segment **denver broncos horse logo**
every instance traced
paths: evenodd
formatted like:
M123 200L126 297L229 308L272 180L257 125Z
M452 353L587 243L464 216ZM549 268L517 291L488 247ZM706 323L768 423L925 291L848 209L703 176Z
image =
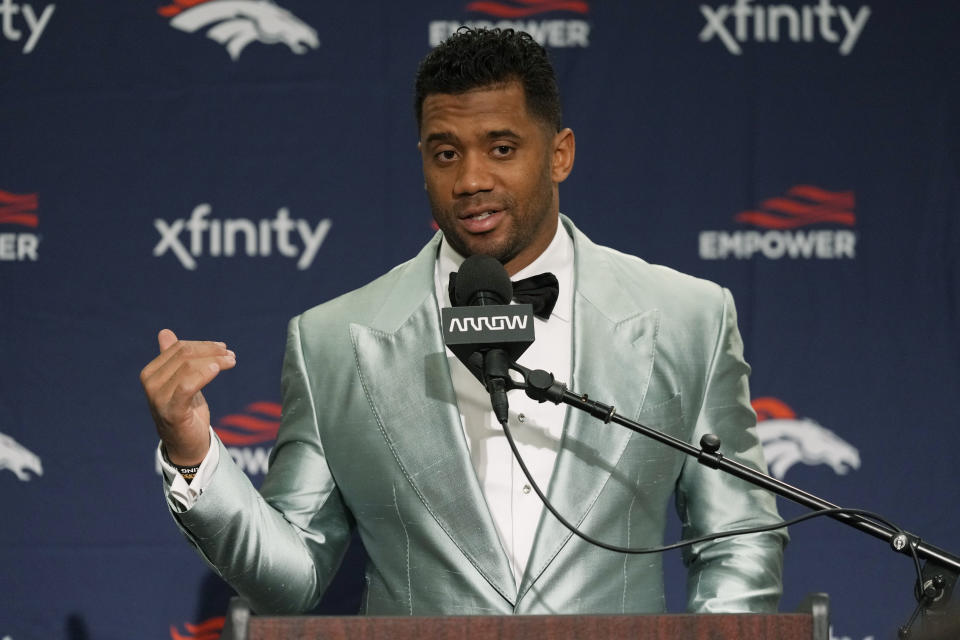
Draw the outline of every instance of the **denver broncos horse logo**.
M799 462L809 465L827 464L839 475L843 475L852 469L858 469L861 463L858 450L829 430L810 419L799 419L790 407L776 398L757 398L752 403L758 415L757 431L772 475L782 479L790 468Z
M192 33L209 27L207 37L225 46L232 59L237 60L245 47L253 41L269 44L283 43L287 45L293 53L300 55L320 46L317 32L290 12L280 7L270 0L173 0L172 4L158 8L159 15L171 18L170 25L182 31Z
M39 477L43 474L41 461L39 457L18 443L10 436L0 433L0 470L9 469L22 481L28 481L32 478L27 471L31 471Z

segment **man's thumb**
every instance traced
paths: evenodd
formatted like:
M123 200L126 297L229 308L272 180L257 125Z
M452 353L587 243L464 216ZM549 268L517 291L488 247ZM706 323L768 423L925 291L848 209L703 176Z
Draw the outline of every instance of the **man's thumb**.
M172 330L164 329L158 333L158 342L160 350L164 351L171 346L176 343L178 339Z

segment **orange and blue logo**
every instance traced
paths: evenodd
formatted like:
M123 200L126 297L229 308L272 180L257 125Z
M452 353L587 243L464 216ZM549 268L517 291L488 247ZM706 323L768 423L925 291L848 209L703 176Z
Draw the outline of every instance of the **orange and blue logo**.
M190 34L204 29L208 38L224 46L233 60L238 60L244 49L253 42L265 44L285 44L294 54L301 55L321 46L316 30L289 11L272 2L261 0L173 0L170 4L157 8L157 14L170 19L170 26Z
M217 640L221 635L225 622L224 616L210 618L197 624L185 623L184 626L186 631L182 633L175 627L171 625L170 630L170 636L171 640Z
M44 475L41 459L34 453L19 443L12 436L0 433L0 470L11 470L20 481L27 482L33 478Z
M799 463L812 466L827 465L838 475L843 475L860 467L861 462L858 450L833 432L810 418L801 418L786 402L774 397L759 397L752 400L752 405L757 414L757 432L772 476L782 479L790 468Z

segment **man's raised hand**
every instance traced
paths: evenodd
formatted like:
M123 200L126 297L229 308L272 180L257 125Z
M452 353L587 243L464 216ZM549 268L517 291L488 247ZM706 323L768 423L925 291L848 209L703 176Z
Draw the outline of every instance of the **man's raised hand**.
M163 329L157 334L161 353L141 371L140 377L159 436L163 442L166 453L171 462L183 466L200 464L210 447L209 431L210 412L201 390L221 372L236 366L236 356L223 342L200 341L181 341L170 329Z

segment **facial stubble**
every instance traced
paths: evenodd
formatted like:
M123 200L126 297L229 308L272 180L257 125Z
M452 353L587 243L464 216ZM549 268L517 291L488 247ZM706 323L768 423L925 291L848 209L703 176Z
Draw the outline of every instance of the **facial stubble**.
M427 191L432 214L447 242L461 255L465 257L478 253L496 258L502 264L506 264L532 244L539 229L553 213L553 184L550 163L544 161L537 189L531 203L537 208L526 215L522 212L518 212L516 199L512 194L506 193L490 197L484 194L480 194L456 200L453 207L448 209L438 203L429 189ZM456 227L459 211L483 203L488 199L495 200L502 208L511 212L513 227L511 232L499 246L490 247L475 252L470 249L464 235L460 235Z

